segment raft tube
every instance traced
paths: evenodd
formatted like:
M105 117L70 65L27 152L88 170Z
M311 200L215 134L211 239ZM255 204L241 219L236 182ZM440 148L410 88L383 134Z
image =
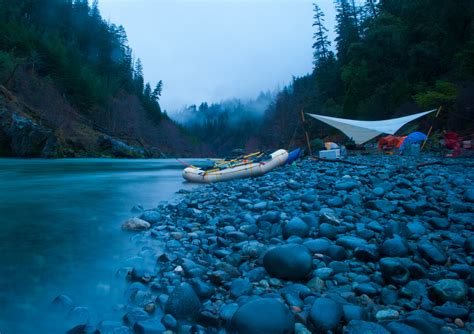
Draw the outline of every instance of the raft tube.
M209 183L225 181L244 178L260 176L276 168L285 164L288 158L288 153L286 150L280 149L270 155L270 159L265 161L245 164L220 170L207 172L197 167L189 167L183 170L183 178L190 182L201 183Z

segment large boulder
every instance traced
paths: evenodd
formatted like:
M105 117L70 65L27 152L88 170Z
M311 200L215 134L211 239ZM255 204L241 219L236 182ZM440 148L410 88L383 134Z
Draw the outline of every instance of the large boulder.
M333 331L337 327L341 320L344 314L342 306L338 303L330 299L326 298L318 298L314 303L310 311L310 318L313 325L317 330L317 332L325 333L328 331Z
M121 141L111 137L107 135L103 135L98 138L97 143L100 149L109 154L115 157L122 158L143 158L146 156L146 152L143 149L131 146Z
M304 246L296 244L288 244L286 245L278 246L271 249L266 252L263 258L264 269L272 276L292 280L302 279L308 275L312 268L312 258L307 248Z
M290 311L286 305L275 299L264 298L251 301L241 306L234 315L232 319L232 326L238 334L244 334L263 333L268 334L280 334L293 333L295 322L294 316Z
M165 305L165 312L172 315L177 319L186 319L190 320L195 319L198 315L200 311L201 307L201 303L198 297L193 289L190 284L186 283L182 283L175 288L169 297Z

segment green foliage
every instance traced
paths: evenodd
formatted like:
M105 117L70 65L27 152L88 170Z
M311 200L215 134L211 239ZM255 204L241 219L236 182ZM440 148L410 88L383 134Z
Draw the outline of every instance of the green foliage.
M0 52L0 84L3 84L12 74L15 68L19 62L19 60L15 58L9 53L1 51Z
M157 98L151 98L152 93L144 90L143 68L139 59L133 67L132 54L124 28L105 22L100 15L98 0L94 0L90 7L87 0L0 0L0 58L4 60L4 69L0 68L0 75L4 75L12 65L7 59L25 58L27 64L34 64L33 68L39 75L52 78L58 87L67 97L74 104L83 112L90 112L96 106L106 106L112 97L123 91L137 95L154 120L159 120L162 116Z
M461 97L460 91L474 83L474 2L470 0L451 1L447 0L366 0L360 8L353 0L334 0L337 12L336 22L336 55L329 52L328 61L322 61L324 34L319 8L315 6L314 25L316 29L313 46L315 67L312 74L294 80L292 84L280 93L265 115L265 119L268 124L262 135L265 144L275 146L280 140L287 143L295 140L301 144L305 142L304 133L301 129L300 114L302 110L330 116L372 120L390 118L396 113L400 114L414 111L417 107L423 110L434 108L444 105L452 109L447 118L461 117L469 108L469 97L463 95L464 107L459 104ZM325 136L335 131L319 122L311 121L306 123L312 138ZM474 128L474 124L455 122L451 119L445 119L449 123Z
M456 71L458 77L463 79L470 78L474 78L474 39L467 43L463 49L455 56L455 62L457 65Z
M441 105L451 105L457 98L459 94L459 90L456 85L450 82L440 80L436 82L434 89L419 93L414 96L415 101L421 108L426 109L431 108L435 108Z
M255 100L243 101L237 99L224 101L220 103L207 104L205 101L198 106L194 105L188 107L183 110L175 117L182 123L189 133L191 133L202 142L212 147L218 155L224 156L232 150L236 148L245 148L247 142L254 137L258 136L261 128L264 124L262 121L262 114L274 98L273 93L261 93Z

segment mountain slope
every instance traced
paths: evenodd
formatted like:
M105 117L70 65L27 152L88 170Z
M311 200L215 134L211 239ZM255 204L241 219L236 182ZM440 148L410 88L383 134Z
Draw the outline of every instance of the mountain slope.
M96 0L90 7L86 0L15 0L0 0L0 83L3 93L2 110L4 117L11 118L13 114L24 115L55 137L60 147L55 155L50 152L46 156L139 156L182 155L186 156L199 154L199 149L185 133L161 111L159 103L162 83L158 82L155 89L144 83L143 68L139 59L134 59L123 27L105 22L100 15ZM22 155L29 150L19 152L13 147L8 147L8 138L12 143L14 135L6 120L3 129L4 147L0 155ZM129 148L127 152L118 154L111 143L116 141L110 136L124 143L118 147L135 146L139 149ZM33 148L26 156L45 156ZM14 102L7 99L6 95L14 96Z

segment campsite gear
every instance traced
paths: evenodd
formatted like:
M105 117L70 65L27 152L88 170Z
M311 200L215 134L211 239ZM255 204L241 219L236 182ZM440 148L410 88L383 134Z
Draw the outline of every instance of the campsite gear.
M260 176L279 166L285 164L288 158L288 151L281 149L273 153L266 159L253 159L236 161L225 163L221 162L220 164L216 165L214 169L206 170L196 167L189 167L184 170L182 175L187 181L201 183L207 183L224 181L243 178Z
M341 157L343 158L347 157L347 151L345 146L343 145L341 145L340 150Z
M433 129L433 125L431 125L427 134L426 138L423 143L421 147L421 151L423 150L426 144L428 139L430 136ZM437 119L442 109L442 107L441 105L438 109L438 110L435 116L435 119Z
M312 156L312 152L309 137L305 127L305 122L304 111L303 113L304 107L301 111L302 126L305 133L305 136L308 148L309 154L311 156Z
M400 148L406 138L407 137L401 137L389 135L388 136L382 137L378 142L378 149L381 150L387 151L392 150L396 148Z
M417 156L419 155L421 150L421 146L420 143L411 143L413 144L409 144L405 145L405 146L401 152L404 155L413 156Z
M319 158L322 159L328 159L332 160L336 159L340 159L342 158L340 149L333 149L331 150L325 150L319 151Z
M414 146L412 145L418 145L418 149L415 148L415 151L420 151L420 147L419 147L421 143L425 142L428 137L424 134L420 132L413 132L407 136L403 142L400 147L400 152L404 153L409 150L409 151L413 151L410 153L415 153L417 152L413 152Z
M301 148L298 148L292 151L288 154L288 158L286 162L286 164L291 164L296 161L299 157L301 153Z
M362 144L384 133L393 135L402 127L406 124L418 118L426 115L437 110L435 109L432 110L400 118L377 121L364 121L345 119L325 116L312 114L307 114L336 128L348 136L348 137L353 139L356 144Z
M460 139L457 133L450 131L451 132L446 132L444 135L444 139L446 148L453 150L452 154L447 156L454 157L456 157L460 155L461 151Z
M333 142L326 142L325 144L324 142L324 147L325 145L326 150L337 149L340 147L335 143Z

